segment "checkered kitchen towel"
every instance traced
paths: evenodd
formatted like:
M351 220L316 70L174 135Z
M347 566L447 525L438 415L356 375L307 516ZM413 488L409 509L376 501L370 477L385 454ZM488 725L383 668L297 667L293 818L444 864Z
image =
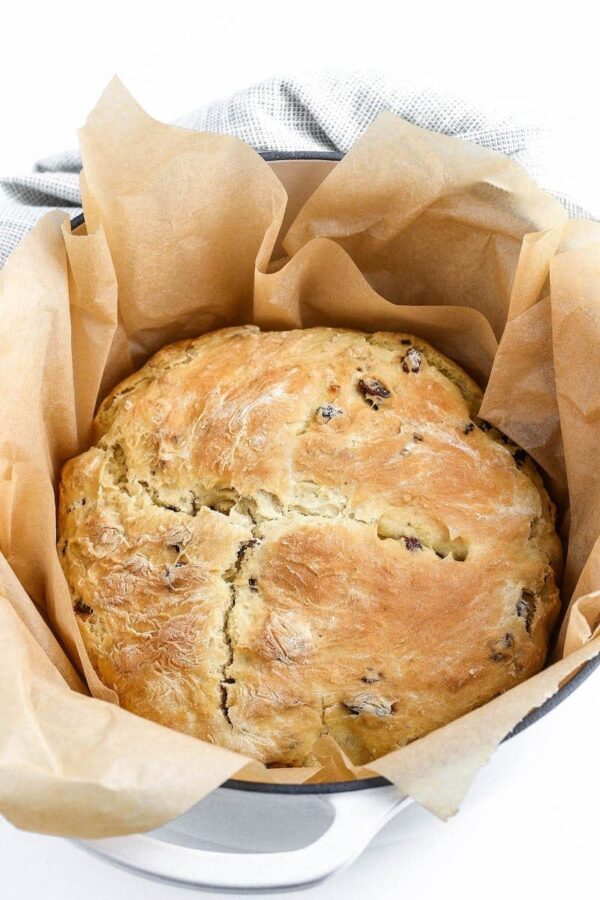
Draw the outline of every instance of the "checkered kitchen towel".
M562 130L562 148L565 127L575 149L578 141L572 122L533 122L518 115L478 109L461 100L437 93L400 84L392 75L371 72L319 72L277 77L257 84L224 99L215 101L184 116L176 124L189 129L236 135L260 151L324 150L346 152L380 112L389 110L415 124L447 134L452 134L506 154L522 165L542 187L554 194L565 206L571 216L600 217L600 202L596 211L570 189L569 168L573 163L556 152L557 128ZM52 208L63 208L74 215L81 210L78 177L82 162L77 151L67 151L39 161L31 174L0 178L0 265L38 218Z

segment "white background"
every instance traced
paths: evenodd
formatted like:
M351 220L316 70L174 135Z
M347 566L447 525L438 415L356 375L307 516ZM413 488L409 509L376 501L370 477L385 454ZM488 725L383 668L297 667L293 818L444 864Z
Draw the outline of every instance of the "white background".
M184 3L174 0L167 2L38 3L13 1L3 7L0 55L0 174L26 173L37 158L76 145L76 131L115 71L151 115L168 121L199 105L275 73L321 68L385 68L411 83L428 84L486 103L585 118L588 138L556 148L572 162L572 177L580 196L600 192L598 169L598 37L589 2L558 4L504 0L502 4L452 2L415 4L313 0L291 3L258 0ZM600 745L597 711L600 676L595 676L548 718L505 746L478 778L461 814L446 826L425 815L408 814L402 843L372 849L328 887L317 888L310 896L431 898L451 895L489 900L533 894L551 898L593 890L597 844L599 788L595 774ZM9 900L79 900L184 898L188 892L143 881L98 863L64 841L20 833L0 819L0 896Z

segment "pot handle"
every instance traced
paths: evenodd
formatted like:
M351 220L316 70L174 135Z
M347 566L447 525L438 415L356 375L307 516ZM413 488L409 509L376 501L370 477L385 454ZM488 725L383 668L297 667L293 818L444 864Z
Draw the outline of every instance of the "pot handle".
M149 834L138 834L117 838L77 842L94 854L142 874L182 885L209 890L265 892L314 886L349 865L366 847L372 839L391 818L412 802L410 797L403 795L394 785L376 788L324 795L323 799L330 803L334 816L327 830L311 845L290 851L267 853L234 853L207 851L166 843Z

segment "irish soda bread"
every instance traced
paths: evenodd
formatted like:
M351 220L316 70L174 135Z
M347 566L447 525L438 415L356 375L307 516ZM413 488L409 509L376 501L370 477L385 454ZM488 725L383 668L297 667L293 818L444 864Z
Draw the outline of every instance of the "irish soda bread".
M64 467L59 514L59 553L87 651L102 681L116 691L123 707L168 726L239 751L270 764L301 765L310 760L311 744L323 733L332 735L355 763L365 763L456 718L540 670L559 605L555 574L560 562L560 545L554 530L552 508L536 470L524 453L477 416L481 392L462 370L415 336L318 328L281 333L240 326L166 347L103 402L95 422L94 446Z

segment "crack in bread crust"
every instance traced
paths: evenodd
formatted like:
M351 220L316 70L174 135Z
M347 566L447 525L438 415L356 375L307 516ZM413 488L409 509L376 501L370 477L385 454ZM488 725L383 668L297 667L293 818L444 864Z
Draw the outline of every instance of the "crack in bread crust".
M228 670L233 665L235 649L229 627L230 617L235 607L237 596L236 581L240 575L245 554L257 543L253 530L251 539L240 543L233 567L223 574L223 579L229 586L231 593L231 601L225 612L223 622L223 635L229 651L228 659L224 663L222 667L221 694L221 706L225 717L229 725L232 726L228 706L227 685L232 682L228 677Z
M330 733L354 762L363 764L465 713L534 673L543 665L549 634L557 615L560 547L554 528L553 509L537 471L525 454L492 426L477 418L481 392L465 373L422 340L408 335L362 333L323 328L267 334L250 327L222 331L166 348L105 399L95 422L96 445L64 467L59 514L59 553L84 641L101 679L116 690L122 704L137 713L275 765L302 765L316 737Z

